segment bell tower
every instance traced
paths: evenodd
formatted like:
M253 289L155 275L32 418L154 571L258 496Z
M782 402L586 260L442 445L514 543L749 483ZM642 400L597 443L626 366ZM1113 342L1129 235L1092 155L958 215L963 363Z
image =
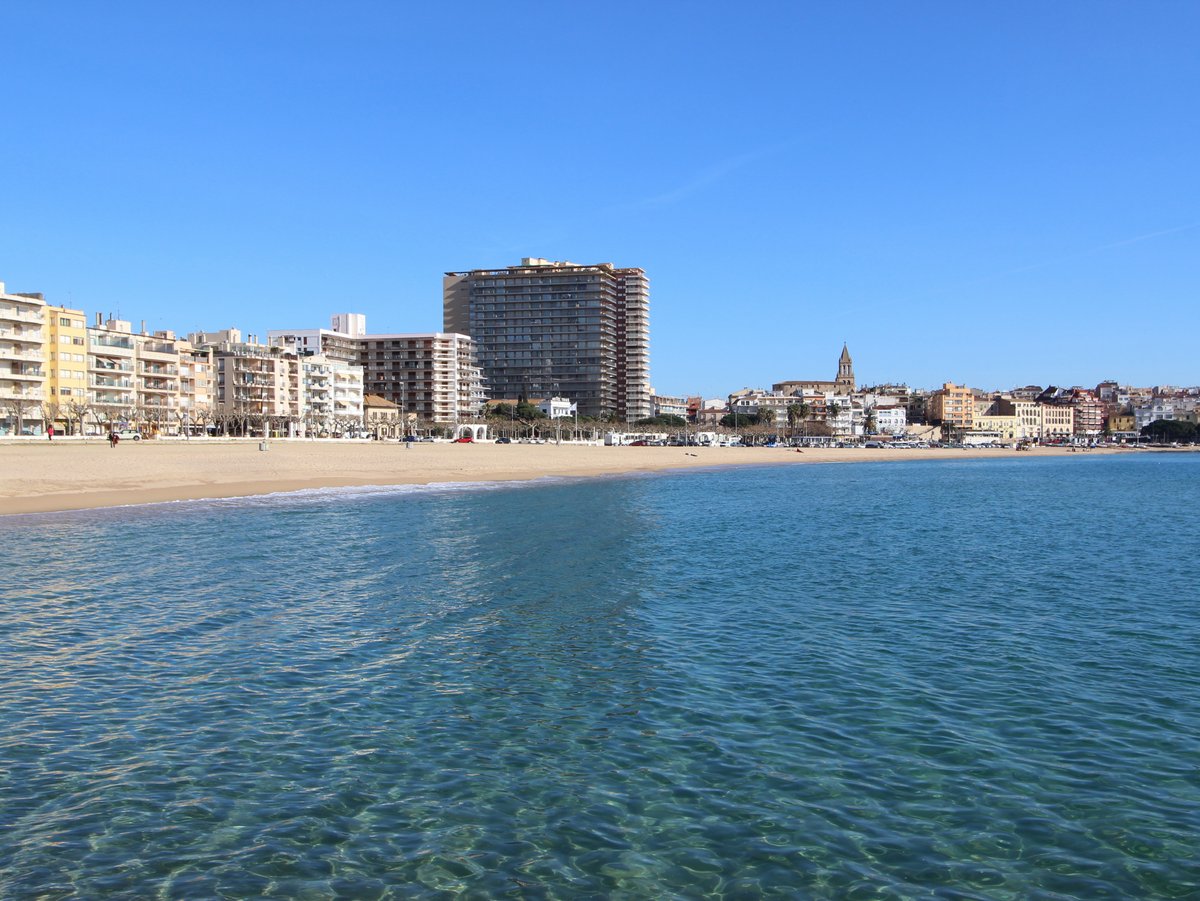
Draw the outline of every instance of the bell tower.
M855 389L855 379L853 371L852 360L845 343L839 359L837 377L835 383L835 394L852 394Z

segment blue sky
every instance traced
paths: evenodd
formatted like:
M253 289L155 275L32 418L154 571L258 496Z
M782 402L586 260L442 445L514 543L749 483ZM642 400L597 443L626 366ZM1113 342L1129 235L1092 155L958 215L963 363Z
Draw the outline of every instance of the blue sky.
M326 326L330 312L366 312L370 331L440 330L443 271L512 264L524 255L645 267L652 282L652 382L660 392L714 395L789 378L833 378L842 341L849 341L859 379L934 386L947 379L988 389L1030 383L1090 384L1109 377L1137 384L1200 382L1195 352L1200 253L1200 5L1188 2L1114 3L437 3L76 3L8 2L0 10L6 65L0 84L0 277L11 289L173 330Z

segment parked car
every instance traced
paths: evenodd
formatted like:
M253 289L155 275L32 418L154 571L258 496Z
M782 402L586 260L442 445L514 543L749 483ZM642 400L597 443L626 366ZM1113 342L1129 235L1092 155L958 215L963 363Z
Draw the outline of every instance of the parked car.
M495 444L511 444L513 440L509 437L501 437L496 439Z
M456 439L455 438L453 443L474 443L474 439L469 436L464 436Z
M118 438L122 440L128 440L139 441L142 437L138 431L133 429L118 429L115 433Z

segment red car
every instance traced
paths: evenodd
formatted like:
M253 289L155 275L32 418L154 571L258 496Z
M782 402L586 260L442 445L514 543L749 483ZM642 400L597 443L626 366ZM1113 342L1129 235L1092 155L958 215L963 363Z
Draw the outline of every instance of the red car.
M465 436L455 439L453 443L474 443L474 439L469 436Z

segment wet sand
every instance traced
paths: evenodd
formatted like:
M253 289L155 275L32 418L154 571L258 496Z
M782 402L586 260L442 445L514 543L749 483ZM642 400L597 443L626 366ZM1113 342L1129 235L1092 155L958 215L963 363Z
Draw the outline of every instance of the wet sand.
M788 465L874 461L993 459L1003 457L1030 459L1076 453L1066 448L1040 448L1024 452L994 449L820 449L756 448L609 447L584 445L468 444L418 443L409 448L396 442L271 441L266 452L254 440L126 441L112 449L104 439L0 443L0 514L61 511L189 499L235 497L325 487L525 480L549 476L591 476L737 465ZM1079 454L1131 453L1135 450L1090 450Z

